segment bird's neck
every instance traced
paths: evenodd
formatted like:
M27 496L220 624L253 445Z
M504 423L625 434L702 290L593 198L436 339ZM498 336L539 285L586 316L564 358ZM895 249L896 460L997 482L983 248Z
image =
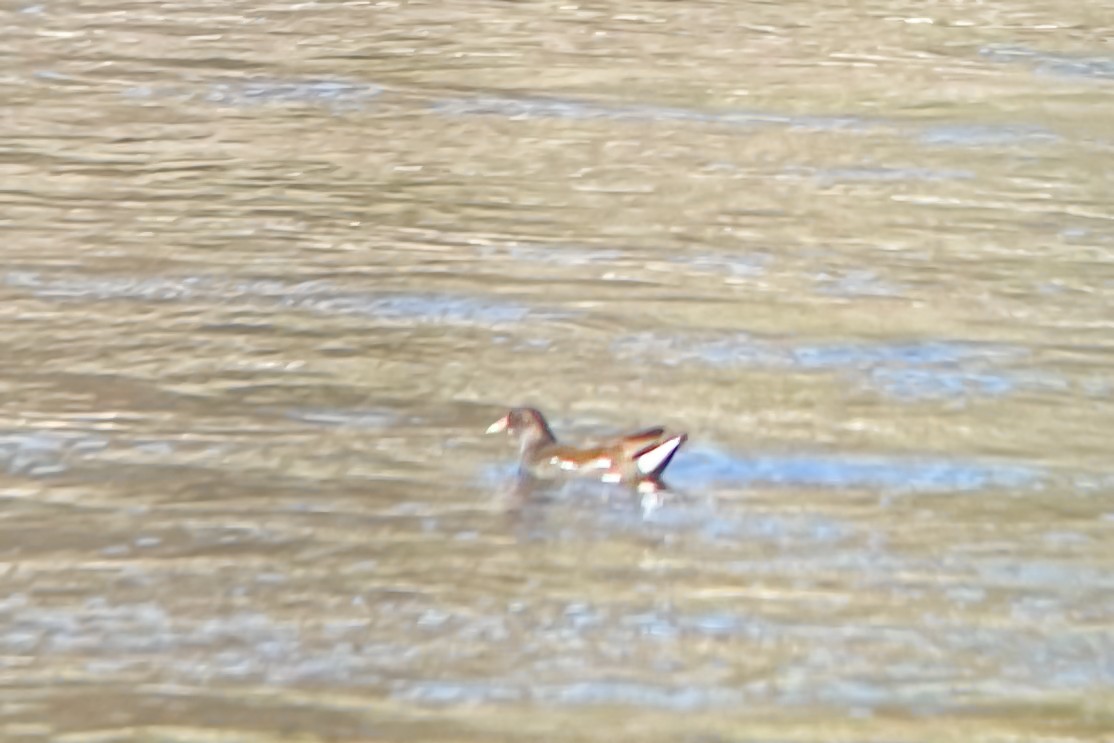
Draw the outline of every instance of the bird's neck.
M532 429L524 433L521 438L519 446L521 455L525 456L536 452L544 446L555 443L556 439L548 427L543 424L541 426Z

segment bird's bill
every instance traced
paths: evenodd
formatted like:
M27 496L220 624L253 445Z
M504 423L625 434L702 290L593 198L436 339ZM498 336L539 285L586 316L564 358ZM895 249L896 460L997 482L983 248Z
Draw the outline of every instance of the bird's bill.
M486 429L486 433L489 434L498 433L506 431L509 423L509 415L507 415L493 423Z

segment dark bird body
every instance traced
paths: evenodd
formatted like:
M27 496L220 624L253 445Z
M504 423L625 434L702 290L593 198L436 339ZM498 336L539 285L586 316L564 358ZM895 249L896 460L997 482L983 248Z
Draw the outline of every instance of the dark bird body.
M592 477L605 482L624 483L645 491L663 488L661 475L687 437L684 433L669 435L663 428L657 427L583 447L565 445L558 442L541 413L534 408L514 408L488 428L487 433L506 432L519 440L520 471L537 478L548 479L566 476Z

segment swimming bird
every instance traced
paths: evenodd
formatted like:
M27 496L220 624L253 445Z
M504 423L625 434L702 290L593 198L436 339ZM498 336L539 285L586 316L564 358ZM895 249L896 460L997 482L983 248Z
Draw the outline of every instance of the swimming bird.
M684 433L668 434L663 427L656 427L582 447L569 446L558 442L541 412L530 407L518 407L511 410L487 429L488 434L504 432L518 440L521 472L540 479L551 479L566 476L591 477L605 482L628 484L644 492L654 492L664 487L661 475L688 436Z

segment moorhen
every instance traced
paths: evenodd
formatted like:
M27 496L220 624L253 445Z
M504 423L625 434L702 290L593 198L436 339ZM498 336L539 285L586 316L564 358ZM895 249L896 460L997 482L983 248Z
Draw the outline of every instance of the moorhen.
M487 433L506 432L518 439L520 450L520 471L540 479L548 479L563 476L586 476L610 483L624 483L635 487L640 491L654 492L665 487L660 476L687 437L685 433L668 435L663 427L655 427L581 448L558 443L542 414L537 409L521 407L511 410L487 429Z

